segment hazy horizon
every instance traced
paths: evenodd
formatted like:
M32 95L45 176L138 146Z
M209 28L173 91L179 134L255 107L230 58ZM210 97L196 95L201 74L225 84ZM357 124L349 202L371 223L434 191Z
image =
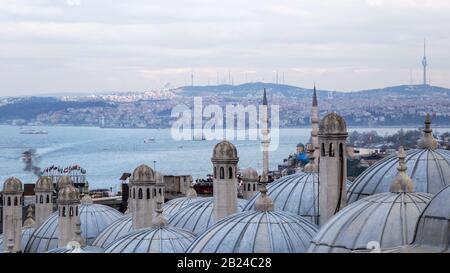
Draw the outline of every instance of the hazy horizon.
M336 0L229 1L194 0L187 3L181 0L154 1L82 0L0 0L0 69L1 73L0 96L14 96L69 93L84 93L88 94L110 92L147 91L169 86L173 88L191 84L191 74L194 73L194 85L241 84L247 82L275 83L278 70L278 83L311 89L314 81L321 90L355 91L411 84L421 84L422 78L423 38L427 39L428 72L433 86L450 87L450 38L447 32L450 24L450 1L442 0L425 1L421 0Z

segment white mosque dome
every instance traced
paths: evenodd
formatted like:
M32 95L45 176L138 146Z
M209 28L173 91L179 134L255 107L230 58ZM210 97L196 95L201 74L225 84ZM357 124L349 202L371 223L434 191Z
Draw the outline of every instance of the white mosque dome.
M181 198L176 198L171 200L167 202L163 205L164 212L163 212L166 217L169 218L175 214L181 209L193 203L203 199L205 199L201 197L179 197Z
M80 207L81 235L85 240L87 245L90 245L101 232L115 220L123 216L123 214L113 208L104 205L96 204L81 204ZM56 211L39 227L34 232L25 248L24 252L29 253L42 253L58 247L58 215Z
M188 205L181 209L175 214L168 219L169 225L193 232L196 234L199 234L204 231L215 223L214 213L213 211L214 197L209 197L207 198L203 198ZM242 211L247 201L242 199L237 199L237 212Z
M242 211L244 212L236 213L221 220L199 236L188 250L189 253L297 253L306 252L312 238L317 232L318 227L302 217L291 213L279 211Z

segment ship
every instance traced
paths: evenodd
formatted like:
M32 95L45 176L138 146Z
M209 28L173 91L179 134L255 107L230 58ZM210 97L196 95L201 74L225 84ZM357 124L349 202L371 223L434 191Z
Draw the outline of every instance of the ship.
M48 132L44 130L27 129L26 129L22 129L20 132L20 134L48 134Z

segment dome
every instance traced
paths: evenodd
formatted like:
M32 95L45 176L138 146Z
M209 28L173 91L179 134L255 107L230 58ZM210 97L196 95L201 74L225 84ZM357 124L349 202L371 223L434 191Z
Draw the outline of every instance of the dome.
M406 152L406 164L408 168L407 173L415 183L415 192L425 192L435 194L450 183L450 151L439 149L434 150L430 149L414 149ZM357 177L348 190L347 195L348 204L370 195L389 191L393 179L397 173L397 157L393 155L385 158L377 162Z
M77 189L73 186L69 184L60 189L58 193L58 203L61 204L68 204L79 203L80 201L79 193Z
M190 232L174 227L167 226L162 228L148 228L136 230L120 238L107 246L104 251L106 253L184 253L189 246L191 245L195 238L194 234Z
M164 208L164 212L163 212L166 217L169 218L175 214L181 209L191 204L200 200L201 200L205 199L201 197L179 197L181 198L176 198L164 203L163 208Z
M44 192L53 191L54 189L53 181L52 180L49 176L42 176L37 180L34 191L37 192Z
M243 180L245 181L254 182L258 182L259 180L259 176L256 170L252 168L248 168L244 170L243 170L241 175Z
M64 188L67 185L73 185L73 182L69 176L65 175L60 177L57 183L57 187L59 191L60 189Z
M318 211L318 192L319 186L318 181L319 177L317 173L308 173L300 172L294 174L282 177L267 185L268 194L274 202L275 211L285 211L293 213L303 217L308 220L316 224L319 216ZM259 191L253 198L249 200L244 209L245 210L253 210L255 202L259 198L260 194Z
M317 232L317 227L300 216L286 212L275 211L245 211L228 216L221 220L211 227L196 239L187 252L192 253L297 253L306 252L312 238Z
M25 247L34 231L35 231L35 229L30 227L24 227L23 229L22 227L21 240L21 246L22 252L25 248ZM0 253L7 250L7 249L4 248L3 243L3 238L4 234L0 234Z
M422 211L431 199L431 195L426 193L411 193L407 192L397 193L388 192L370 196L362 199L349 205L339 212L321 227L318 233L314 238L308 251L313 253L332 252L350 252L360 250L366 250L369 243L374 241L379 243L381 248L387 248L399 246L407 244L413 240L415 225Z
M210 197L206 198L201 198L201 200L195 201L181 209L176 213L168 219L169 225L193 232L196 234L200 234L201 233L214 224L214 211L213 211L214 197ZM237 212L242 211L246 203L246 200L238 199Z
M219 160L217 161L224 160L232 160L236 161L238 160L237 151L236 147L230 142L226 140L224 140L215 145L215 146L213 150L212 160Z
M104 205L96 204L82 204L80 207L81 235L85 240L87 245L91 245L97 236L108 226L117 219L123 216L123 214L113 208ZM42 253L58 247L58 215L56 211L39 227L34 232L25 248L25 253Z
M422 253L428 253L445 252L450 253L450 240L449 242L450 234L450 208L449 204L450 196L450 186L448 186L435 195L424 210L418 221L416 228L414 240L411 245L389 250L382 252Z
M152 168L144 164L143 164L135 168L129 182L133 183L131 184L142 183L154 183L156 182L155 177L155 173Z
M3 193L5 194L12 193L10 194L22 193L23 191L23 189L22 182L18 179L14 177L7 178L3 185Z
M319 126L319 135L330 134L338 135L347 134L347 129L345 120L340 116L337 114L333 112L334 113L329 113L323 117L320 121Z
M114 221L103 230L96 238L92 244L92 246L98 247L100 248L104 248L111 243L133 231L132 224L132 217L131 213L126 215L119 218Z
M46 252L47 253L102 253L103 251L103 249L97 247L89 246L83 246L85 247L77 248L70 248L64 247L60 248L56 248Z

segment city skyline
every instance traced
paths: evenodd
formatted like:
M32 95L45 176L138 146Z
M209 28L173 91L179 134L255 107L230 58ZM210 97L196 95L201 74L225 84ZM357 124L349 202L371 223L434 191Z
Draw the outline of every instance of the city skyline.
M444 26L450 24L447 14L450 10L449 1L428 1L406 0L392 2L380 0L319 1L284 1L273 3L268 1L248 2L236 1L224 3L197 0L188 6L181 1L147 3L141 0L131 3L73 0L49 1L45 0L33 2L3 0L0 9L0 34L3 38L0 44L0 68L2 72L1 96L27 95L72 92L99 93L109 91L147 91L167 86L174 87L194 85L241 84L245 82L270 82L310 88L315 81L323 90L354 91L406 84L421 84L423 80L423 42L426 37L427 81L436 86L450 87L450 53L446 50L450 45Z

